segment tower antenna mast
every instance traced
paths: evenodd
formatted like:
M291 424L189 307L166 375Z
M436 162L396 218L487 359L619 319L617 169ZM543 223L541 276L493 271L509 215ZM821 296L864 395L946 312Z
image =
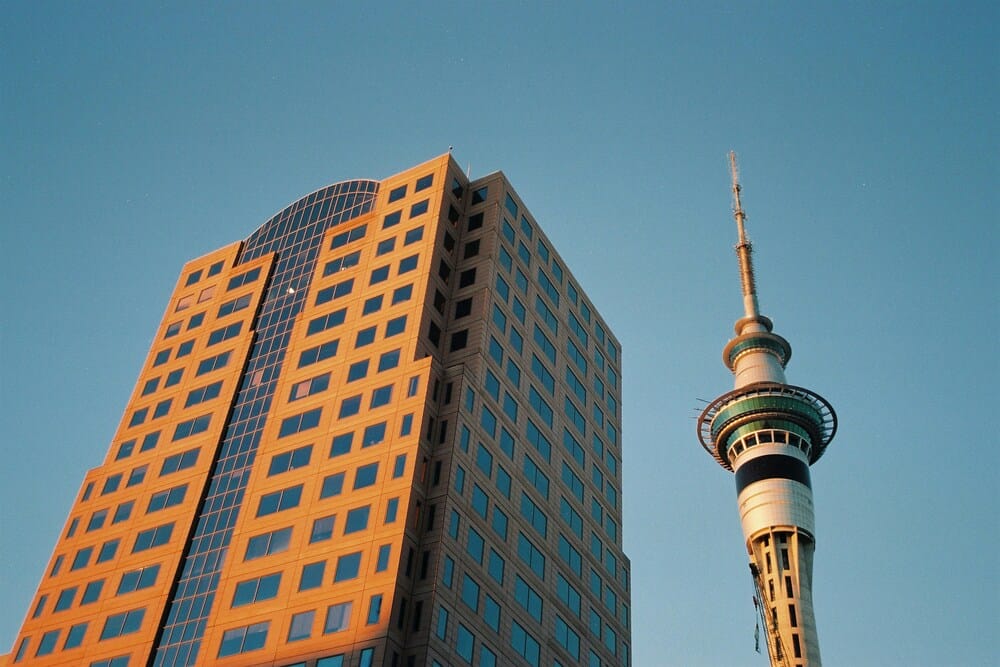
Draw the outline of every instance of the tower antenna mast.
M735 151L730 151L728 156L731 168L734 217L737 225L738 237L738 242L735 248L738 256L744 306L745 317L754 319L759 316L759 308L756 290L752 259L752 245L746 236L745 225L746 216L741 203L741 187L739 181L739 175Z

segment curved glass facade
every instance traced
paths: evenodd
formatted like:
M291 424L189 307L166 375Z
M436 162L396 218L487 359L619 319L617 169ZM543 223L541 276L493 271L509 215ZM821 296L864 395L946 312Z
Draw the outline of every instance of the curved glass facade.
M179 576L171 592L161 633L156 641L155 666L177 667L197 664L207 621L213 606L221 572L241 507L296 315L301 311L325 231L371 211L378 192L378 181L356 180L330 185L299 200L272 217L247 239L236 262L241 265L270 253L278 254L255 325L255 336L242 381L226 425Z

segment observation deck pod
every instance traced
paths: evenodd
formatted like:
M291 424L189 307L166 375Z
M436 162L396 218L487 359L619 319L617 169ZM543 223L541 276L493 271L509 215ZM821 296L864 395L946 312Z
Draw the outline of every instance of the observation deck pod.
M729 447L745 436L768 430L785 431L809 440L808 454L810 465L820 458L836 433L837 421L833 407L821 396L803 387L771 382L759 382L744 386L718 397L703 410L698 421L698 432L701 445L725 469L733 471L729 455Z

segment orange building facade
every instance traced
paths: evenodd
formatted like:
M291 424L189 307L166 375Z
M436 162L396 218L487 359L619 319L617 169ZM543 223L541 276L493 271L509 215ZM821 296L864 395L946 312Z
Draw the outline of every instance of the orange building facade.
M250 237L185 264L106 459L87 474L11 652L0 664L109 666L278 665L313 667L445 665L629 665L629 563L621 547L620 346L500 172L469 182L448 154L381 181L345 181L314 192L280 211Z

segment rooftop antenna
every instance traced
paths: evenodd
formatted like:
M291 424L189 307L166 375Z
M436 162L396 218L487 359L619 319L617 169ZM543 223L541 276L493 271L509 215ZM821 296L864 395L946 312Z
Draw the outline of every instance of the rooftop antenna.
M733 207L738 233L738 242L735 247L739 262L745 317L751 319L758 319L759 311L752 260L752 245L746 236L745 225L746 216L741 203L741 187L739 181L739 175L735 151L729 151L729 157L732 179Z

